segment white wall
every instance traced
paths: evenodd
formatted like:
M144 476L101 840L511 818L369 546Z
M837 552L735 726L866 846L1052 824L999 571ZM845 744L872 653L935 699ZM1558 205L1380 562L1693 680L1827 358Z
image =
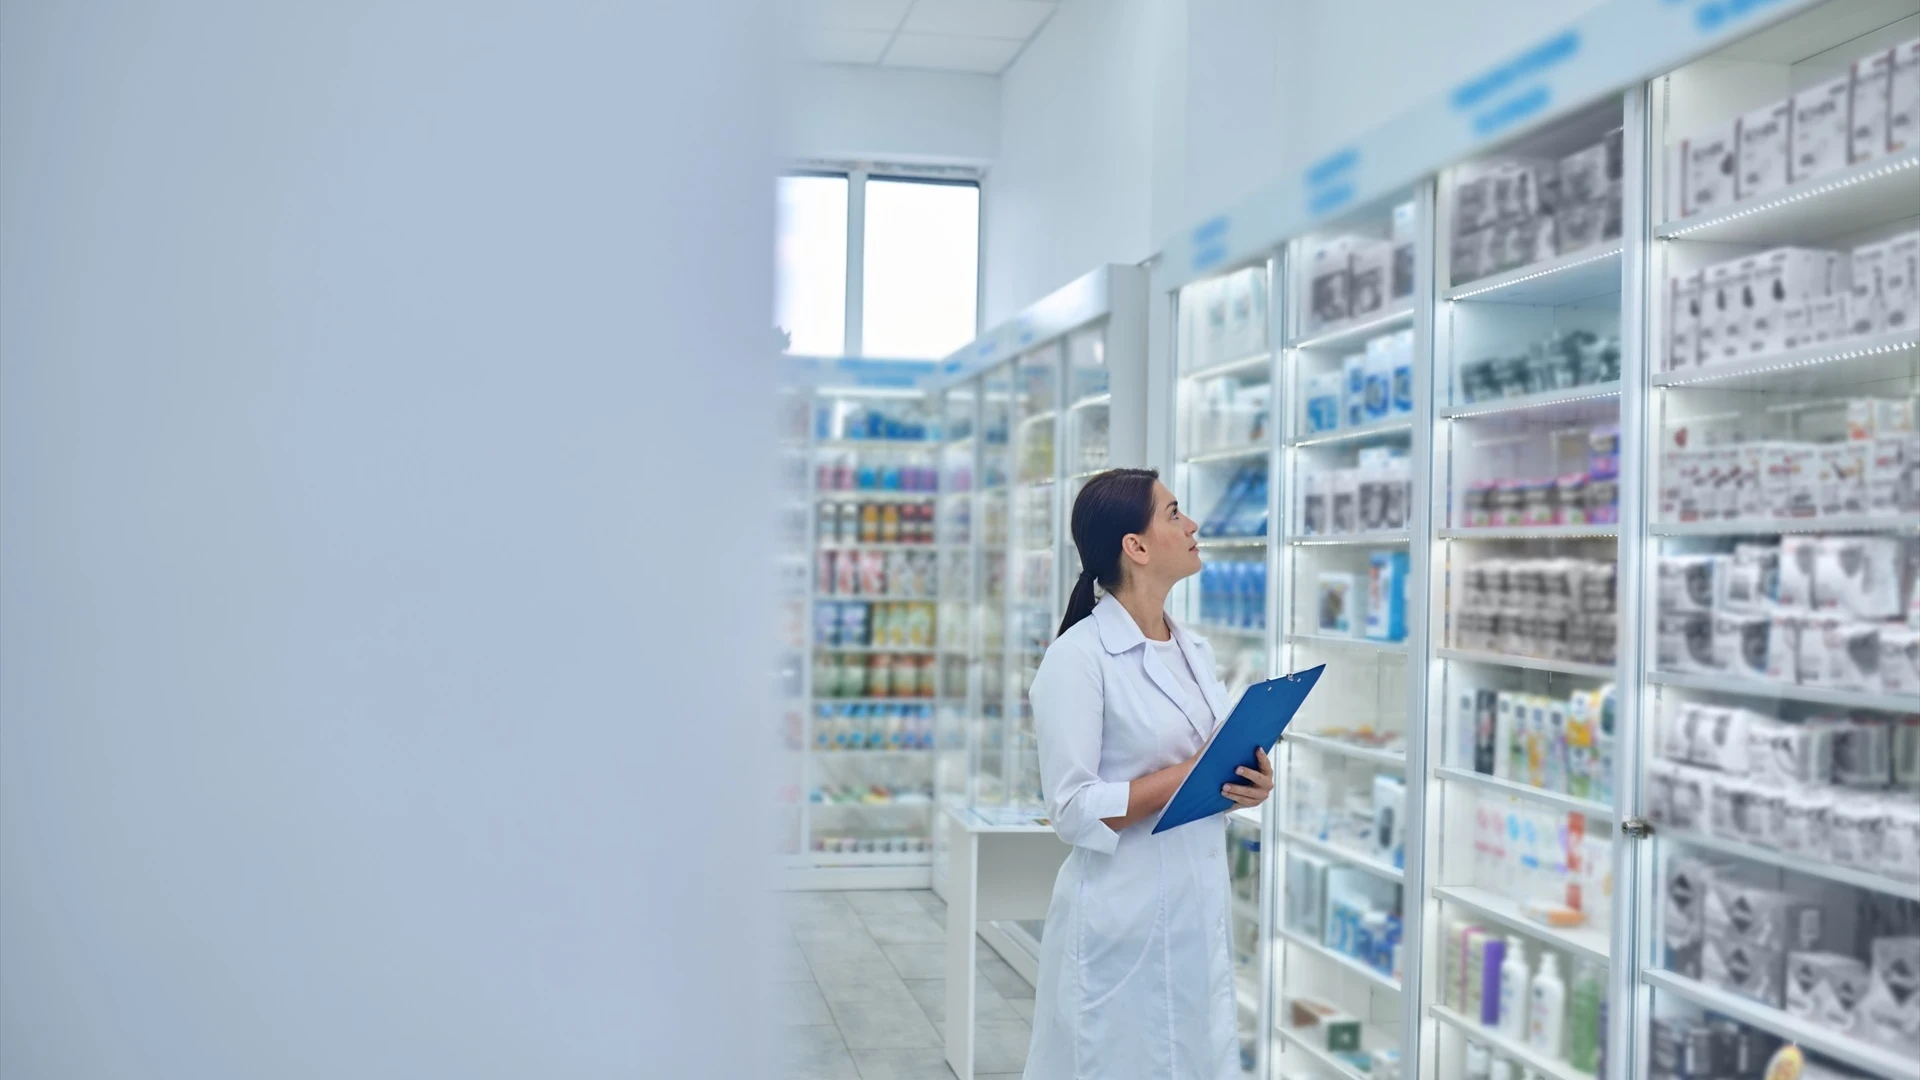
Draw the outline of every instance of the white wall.
M1001 151L987 184L985 314L990 326L1101 262L1140 262L1181 231L1257 192L1286 170L1295 169L1568 23L1601 0L1300 0L1286 5L1260 0L1068 0L1001 80Z
M772 910L764 891L773 623L766 521L773 450L768 369L774 151L771 4L242 3L6 0L0 27L0 874L0 1077L105 1080L770 1076Z
M785 143L789 158L985 166L999 153L1000 81L994 76L855 65L806 63L792 65L785 73Z

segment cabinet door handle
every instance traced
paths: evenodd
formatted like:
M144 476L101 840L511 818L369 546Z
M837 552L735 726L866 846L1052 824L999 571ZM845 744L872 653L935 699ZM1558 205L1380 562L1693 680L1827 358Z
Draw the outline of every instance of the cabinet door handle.
M1629 817L1622 820L1621 825L1622 832L1632 838L1638 840L1645 839L1653 834L1654 828L1651 822L1641 817Z

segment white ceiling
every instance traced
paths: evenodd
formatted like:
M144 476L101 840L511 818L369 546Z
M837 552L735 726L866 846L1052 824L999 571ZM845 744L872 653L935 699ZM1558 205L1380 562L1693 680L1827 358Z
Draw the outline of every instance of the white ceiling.
M815 61L1000 74L1055 12L1056 0L800 0L799 11L805 56Z

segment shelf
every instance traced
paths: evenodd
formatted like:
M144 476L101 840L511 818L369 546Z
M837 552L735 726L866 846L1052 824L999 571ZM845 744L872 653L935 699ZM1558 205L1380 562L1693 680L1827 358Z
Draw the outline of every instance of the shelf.
M1443 419L1467 419L1525 411L1536 412L1549 416L1565 411L1585 411L1566 408L1575 404L1617 398L1621 395L1620 383L1611 382L1482 401L1442 409L1438 415Z
M1584 927L1562 929L1550 927L1526 917L1515 900L1493 891L1471 886L1435 886L1432 891L1434 898L1450 903L1526 935L1573 953L1582 958L1604 965L1608 963L1609 941L1606 931Z
M1312 838L1303 833L1284 828L1277 828L1276 833L1280 840L1289 845L1305 849L1321 856L1356 868L1396 884L1404 884L1404 871L1364 853Z
M1809 533L1920 532L1920 514L1893 515L1847 515L1811 518L1772 519L1737 519L1730 521L1672 522L1651 524L1648 531L1657 536L1697 536L1730 537Z
M844 853L806 852L806 860L810 865L819 866L923 866L931 863L932 854L931 850L924 852L902 853Z
M1276 935L1293 945L1314 953L1333 963L1357 974L1383 989L1396 993L1401 991L1401 982L1390 975L1384 974L1353 958L1335 951L1292 928L1282 927L1276 930Z
M1912 695L1906 695L1805 686L1731 676L1655 671L1647 675L1648 683L1684 689L1740 696L1763 701L1785 700L1850 709L1864 709L1902 713L1920 712L1920 701Z
M1268 538L1264 536L1254 537L1197 537L1197 544L1201 549L1265 548L1268 544Z
M1534 540L1612 538L1618 539L1618 525L1546 525L1542 526L1501 526L1446 528L1439 530L1439 538L1450 540Z
M1263 639L1266 635L1266 629L1262 627L1253 628L1233 627L1196 620L1188 620L1181 623L1190 631L1204 637L1218 636Z
M1567 661L1561 661L1482 651L1451 648L1438 648L1435 653L1440 659L1502 666L1600 679L1612 679L1617 675L1614 665L1600 665Z
M1328 634L1290 634L1285 635L1286 644L1315 648L1339 648L1402 656L1408 654L1408 645L1404 640L1395 642L1380 641L1359 637L1346 637Z
M938 603L938 597L922 596L874 596L862 595L818 594L814 599L825 602L903 603Z
M1316 1046L1304 1036L1283 1025L1275 1024L1274 1031L1285 1041L1316 1061L1319 1066L1346 1080L1368 1080L1368 1076L1340 1059L1330 1052ZM1365 1041L1365 1030L1363 1029L1363 1046Z
M854 749L827 749L813 748L810 755L814 760L876 756L931 755L934 751L934 747L893 748L878 747Z
M1526 799L1601 820L1613 820L1613 808L1605 804L1543 789L1506 779L1452 766L1440 766L1433 769L1436 777L1515 797Z
M855 542L823 541L818 544L818 550L843 551L847 550L914 551L933 551L945 545L920 542Z
M1450 1008L1437 1004L1429 1007L1429 1013L1433 1018L1459 1030L1469 1039L1487 1046L1522 1064L1530 1074L1557 1080L1594 1080L1593 1075L1576 1071L1568 1062L1546 1057L1527 1045L1485 1026Z
M1920 1080L1920 1062L1902 1053L1869 1044L1761 1003L1670 972L1654 970L1642 972L1642 979L1649 987L1675 995L1705 1009L1771 1032L1802 1047L1891 1080Z
M828 489L816 490L813 494L818 498L840 501L889 502L905 502L932 501L939 493L935 491L908 491L877 489L859 490Z
M1287 347L1292 349L1337 348L1354 345L1380 333L1412 325L1414 306L1410 302L1405 306L1395 308L1380 314L1320 329L1289 342Z
M1392 768L1405 769L1405 753L1362 745L1343 739L1290 729L1283 733L1283 741L1320 752L1343 756Z
M1382 440L1404 434L1410 436L1413 428L1409 417L1390 417L1385 419L1356 427L1309 434L1289 440L1286 445L1291 448L1314 446L1325 446L1374 440Z
M1270 447L1263 443L1232 449L1214 450L1187 456L1181 459L1182 464L1212 464L1264 458L1269 455Z
M892 439L882 438L860 439L843 439L819 439L812 444L814 449L827 451L868 450L903 451L932 451L940 445L931 439Z
M1257 353L1181 373L1183 379L1202 379L1236 374L1271 365L1272 353L1264 350Z
M1872 162L1788 186L1775 195L1734 204L1726 210L1666 221L1655 228L1656 238L1727 243L1793 244L1856 233L1872 226L1912 215L1914 185L1920 182L1914 171L1920 164L1920 151Z
M1663 839L1711 850L1750 861L1763 863L1804 875L1842 883L1862 889L1920 902L1920 882L1895 879L1854 868L1811 860L1794 854L1691 830L1661 827L1654 834Z
M1659 372L1652 376L1653 385L1672 388L1742 389L1791 394L1802 391L1832 392L1838 386L1887 381L1912 376L1920 365L1920 333L1910 329L1888 333L1857 337L1747 359Z
M1085 408L1110 406L1112 396L1110 392L1101 393L1087 396L1074 401L1069 407L1069 411L1075 411Z
M877 704L931 704L952 703L965 700L963 698L930 696L888 696L884 697L866 696L842 697L816 694L811 697L812 702L824 704L847 704L854 705Z
M814 644L813 651L871 655L934 655L938 650L931 647L844 646L838 645Z
M1403 529L1345 534L1306 535L1289 538L1286 543L1292 546L1377 546L1410 543L1410 534Z
M1443 292L1443 299L1450 302L1473 300L1477 302L1548 306L1558 306L1621 292L1621 244L1617 240L1600 247L1588 248L1465 283Z
M1057 414L1057 410L1051 408L1032 413L1021 417L1018 422L1022 427L1054 419Z
M809 799L806 804L813 810L834 809L857 809L864 810L887 809L930 809L936 804L932 798L923 797L889 798L880 800L830 801L816 801Z

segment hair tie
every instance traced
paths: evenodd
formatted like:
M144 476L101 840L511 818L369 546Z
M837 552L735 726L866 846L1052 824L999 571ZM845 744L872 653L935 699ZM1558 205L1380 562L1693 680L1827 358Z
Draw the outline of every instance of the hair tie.
M1089 568L1083 568L1078 578L1083 581L1097 579L1096 572Z

